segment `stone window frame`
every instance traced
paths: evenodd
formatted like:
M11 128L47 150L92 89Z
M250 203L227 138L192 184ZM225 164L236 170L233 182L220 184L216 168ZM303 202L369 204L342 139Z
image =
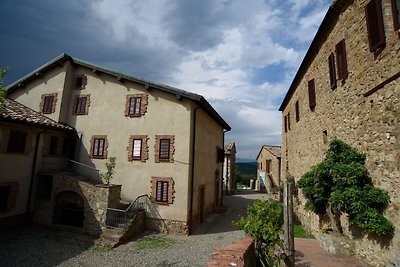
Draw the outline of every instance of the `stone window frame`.
M155 146L154 144L155 152L155 162L157 163L164 162L168 162L173 163L174 161L174 156L175 148L174 144L175 140L175 136L173 135L156 135L155 140ZM164 140L167 139L169 140L169 157L166 159L160 158L160 148L161 140Z
M88 115L89 108L90 104L90 94L86 94L84 95L75 95L74 100L73 111L73 115ZM84 99L84 98L86 99L85 108L83 112L77 112L78 104L79 99Z
M125 113L124 113L126 117L139 117L143 116L147 112L148 100L148 95L139 93L140 94L129 94L126 96ZM140 106L139 113L130 113L131 99L133 99L134 98L140 98Z
M8 190L7 195L7 201L5 202L1 201L3 206L0 205L0 213L12 211L16 206L17 198L19 191L19 184L20 183L12 181L14 182L10 182L0 183L0 187L5 188Z
M173 204L175 196L173 195L175 194L174 187L174 181L172 177L152 177L151 180L151 201L158 204L164 205L168 205ZM157 200L157 182L167 182L168 184L167 200L165 201L161 201Z
M93 159L107 159L108 152L108 148L109 144L107 139L107 135L93 135L90 141L90 158ZM95 144L95 140L101 140L103 139L104 141L103 149L102 151L102 155L94 155Z
M84 90L86 88L87 82L87 76L84 74L80 74L82 75L76 75L74 81L74 85L73 89L76 90Z
M127 151L128 153L128 161L137 161L146 162L146 160L148 160L149 149L148 144L148 139L149 139L147 135L130 135L128 143ZM134 157L133 154L133 150L134 140L141 140L141 148L140 157Z
M57 93L50 93L48 94L42 94L41 97L41 101L39 106L39 110L40 110L42 114L51 114L55 112L56 105L57 101ZM47 103L47 99L48 99L52 98L51 103ZM47 106L50 104L50 107Z

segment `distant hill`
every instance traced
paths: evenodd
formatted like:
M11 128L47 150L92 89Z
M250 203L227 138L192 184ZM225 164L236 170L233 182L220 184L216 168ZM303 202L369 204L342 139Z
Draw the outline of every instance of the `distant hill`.
M240 173L243 175L250 175L254 177L257 175L257 162L238 162L240 163L236 163L236 165L239 169Z

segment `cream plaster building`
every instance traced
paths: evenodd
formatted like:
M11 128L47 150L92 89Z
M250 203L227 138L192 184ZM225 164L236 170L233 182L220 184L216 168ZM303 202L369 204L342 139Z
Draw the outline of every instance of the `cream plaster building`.
M80 167L79 172L87 178L98 179L97 170L105 172L105 164L108 157L116 157L116 173L112 183L121 185L121 199L126 202L131 202L139 195L148 194L156 207L156 212L171 232L187 234L221 203L222 171L224 134L230 127L202 96L175 88L140 79L79 60L68 55L63 54L7 87L9 97L45 115L55 121L76 129L77 138L65 146L72 148L70 154ZM156 225L160 223L149 218L148 224Z
M391 201L386 210L385 215L395 226L395 236L386 243L372 237L354 235L347 225L345 214L341 219L344 226L344 234L337 243L332 244L327 248L332 251L349 253L368 260L375 266L400 266L400 260L400 129L400 2L396 0L356 0L352 1L336 0L331 5L279 109L282 113L283 122L282 155L282 178L292 175L297 180L314 165L322 161L328 143L333 137L337 137L366 154L367 158L366 164L374 185L388 191ZM298 213L304 225L316 235L322 238L319 231L324 225L324 220L313 213L303 211L304 199L300 193L301 202L298 208Z

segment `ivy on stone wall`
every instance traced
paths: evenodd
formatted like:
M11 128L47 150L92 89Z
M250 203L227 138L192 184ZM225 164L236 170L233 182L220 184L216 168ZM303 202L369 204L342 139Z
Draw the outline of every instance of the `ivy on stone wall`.
M307 200L304 208L319 214L328 214L331 220L333 226L337 226L336 216L331 216L343 213L348 214L349 223L357 226L369 234L374 234L382 236L392 236L394 232L394 228L391 222L383 216L383 211L390 200L387 192L381 189L374 187L365 165L366 156L351 147L342 141L335 138L330 143L324 160L320 163L312 167L310 171L303 175L299 181L298 184Z

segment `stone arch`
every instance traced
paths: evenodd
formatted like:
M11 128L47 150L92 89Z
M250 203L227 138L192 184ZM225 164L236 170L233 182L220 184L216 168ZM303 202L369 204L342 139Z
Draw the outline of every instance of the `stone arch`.
M62 191L56 195L54 203L53 218L53 224L59 224L78 227L83 227L84 215L84 200L80 195L75 192L71 191Z

